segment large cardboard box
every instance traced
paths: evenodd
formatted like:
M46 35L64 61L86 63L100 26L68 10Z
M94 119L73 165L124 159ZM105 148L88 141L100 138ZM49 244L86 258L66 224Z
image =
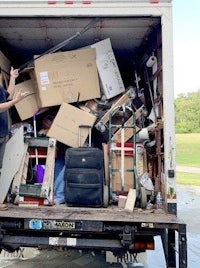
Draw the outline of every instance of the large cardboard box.
M40 113L45 109L40 109L40 104L38 94L37 84L35 75L34 68L30 67L25 69L21 73L21 78L23 75L23 80L26 76L26 80L15 85L15 90L16 92L20 90L20 89L24 92L29 92L29 93L24 99L14 105L18 113L20 118L22 121L31 118L36 112L40 112Z
M47 133L47 136L54 138L63 143L71 147L74 147L83 146L88 136L88 129L82 129L80 133L80 145L79 142L79 126L82 125L93 126L96 120L96 116L95 116L76 107L67 103L62 103L62 104L49 130Z
M100 79L101 83L101 87L104 95L105 95L106 99L109 99L114 97L125 91L125 88L122 79L114 53L112 49L111 42L109 38L106 39L91 45L91 47L96 49L96 62Z
M62 102L71 103L77 102L77 100L81 101L85 101L91 99L100 97L100 90L98 73L96 65L96 53L94 48L86 48L88 49L83 49L65 52L60 52L49 54L35 60L35 69L36 77L38 85L38 91L40 99L40 107L46 107L53 106L62 104Z
M0 76L0 85L5 87L7 88L9 80L10 77L9 77L11 65L10 61L0 50L0 65L1 69Z
M31 79L26 81L25 81L16 85L15 88L16 92L22 89L23 92L27 92L28 91L29 93L24 99L19 102L15 104L15 106L20 118L22 121L32 117L39 109L38 101L37 100L36 89L34 81Z

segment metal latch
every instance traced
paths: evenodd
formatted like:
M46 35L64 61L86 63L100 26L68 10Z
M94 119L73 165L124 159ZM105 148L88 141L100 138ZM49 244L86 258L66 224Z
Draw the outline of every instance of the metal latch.
M126 247L130 247L128 246L133 245L134 241L134 236L132 231L132 227L127 225L125 226L124 226L123 230L122 239L121 241L123 246Z

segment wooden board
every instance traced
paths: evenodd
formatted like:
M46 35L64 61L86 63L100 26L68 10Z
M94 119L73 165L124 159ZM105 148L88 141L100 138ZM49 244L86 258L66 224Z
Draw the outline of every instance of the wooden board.
M12 181L16 173L19 169L24 153L24 141L23 130L23 126L16 131L16 132L9 140L6 145L6 147L3 162L3 166L1 170L0 181L0 186L1 184L0 191L0 203L3 203L7 195Z
M137 132L136 133L141 129L136 126L135 128L128 127L134 125L134 123L133 116L132 116L125 122L124 133L125 131L124 136L124 141L127 142L135 133L133 132ZM113 136L113 140L117 142L121 141L121 129L122 131L121 127ZM137 120L141 114L144 107L144 106L140 107L135 113L135 116ZM128 126L127 128L125 127Z
M28 170L29 154L27 150L28 150L28 143L24 144L24 153L19 169L16 174L13 180L11 192L13 194L19 194L19 188L21 183L26 183L27 173Z
M151 225L154 223L173 223L171 224L182 223L175 215L165 213L164 211L152 210L144 210L135 208L133 212L126 211L123 209L118 208L118 206L110 206L107 208L97 208L67 207L65 204L57 206L40 206L36 208L22 208L18 206L10 204L8 210L4 211L0 211L0 217L16 218L29 219L53 219L70 221L74 220L78 220L82 221L86 220L93 221L98 221L127 222L125 223L132 222L151 223ZM154 211L154 213L151 212Z
M56 145L56 139L52 138L50 138L49 141L46 160L45 169L44 178L41 191L41 197L47 198L50 202L51 204L53 201L53 188L54 170L55 163Z

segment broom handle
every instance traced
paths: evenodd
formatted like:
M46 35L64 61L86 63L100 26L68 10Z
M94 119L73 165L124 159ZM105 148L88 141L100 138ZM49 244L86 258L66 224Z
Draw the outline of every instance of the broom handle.
M36 122L36 118L34 114L33 120L34 130L34 137L37 138ZM36 161L36 165L38 165L38 151L36 147L35 150L35 155Z

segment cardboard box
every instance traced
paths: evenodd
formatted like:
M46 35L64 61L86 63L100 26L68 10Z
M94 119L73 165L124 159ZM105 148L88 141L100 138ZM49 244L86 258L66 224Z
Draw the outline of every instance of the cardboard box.
M106 99L109 99L114 97L125 91L125 89L121 76L115 57L114 53L112 49L111 42L109 38L106 39L90 46L96 49L96 62L100 79L103 93L105 95Z
M38 96L38 92L36 79L35 75L34 68L30 67L32 68L27 68L22 71L24 72L21 72L21 76L25 76L27 80L24 81L15 85L15 90L17 93L21 88L23 92L27 92L28 90L29 94L24 99L19 102L15 104L15 106L20 118L22 121L31 118L38 110L39 112L37 113L41 113L46 110L44 108L40 110L40 101Z
M9 79L11 77L9 77L11 66L10 60L0 51L0 64L1 68L0 77L0 85L6 87L7 89L8 85Z
M40 99L41 104L39 105L42 107L47 107L51 106L60 105L64 102L69 103L73 103L78 101L84 101L100 97L100 90L98 73L96 65L96 53L94 48L89 48L87 49L83 49L66 52L60 52L49 54L37 59L35 62L35 69L36 77L38 85L38 92Z
M130 171L125 171L128 170L133 170L134 165L133 156L133 152L127 150L127 152L125 149L124 164L124 176L125 180L124 187L124 191L127 192L131 189L135 187L134 182L134 173ZM118 170L118 172L113 172L112 175L112 180L111 184L113 192L121 192L122 188L121 177L121 171L120 173L121 165L121 155L118 151L117 153L113 153L112 158L112 168ZM144 157L145 156L142 152L143 148L143 145L138 143L136 147L137 154L136 165L138 176L141 176L146 170L145 162ZM108 144L103 144L104 157L105 175L106 182L108 185L109 179L109 165ZM125 146L129 148L129 142L127 145L125 142Z
M113 192L121 192L122 188L121 181L121 176L120 172L113 172L112 175L111 187ZM103 144L104 158L105 174L106 184L108 184L109 180L109 161L108 148L108 144ZM134 185L133 183L134 179L133 172L125 172L124 174L125 178L124 189L125 192L128 192L131 187L132 189ZM121 165L121 156L119 155L113 155L112 160L112 168L121 170L120 169ZM124 169L133 169L133 160L132 156L128 155L126 155L124 159Z
M23 92L29 91L29 95L19 102L15 104L16 109L22 121L27 119L33 117L36 111L37 112L39 108L37 100L35 84L33 80L30 79L30 80L25 81L16 85L15 88L16 92L22 89Z
M113 167L114 169L118 169L119 171L113 173L112 186L113 191L117 192L122 190L122 181L121 176L122 176L120 171L121 165L121 156L119 155L113 157ZM131 172L124 171L124 181L125 179L124 187L124 191L128 192L130 188L134 188L134 174L135 173ZM133 160L132 156L128 155L126 155L124 161L124 170L128 169L130 170L132 169L133 171Z
M54 138L63 143L71 147L78 147L79 145L79 126L82 125L88 125L92 127L94 124L96 120L96 116L95 116L76 107L72 105L63 102L49 130L47 133L47 136ZM88 129L82 129L80 133L80 146L83 146L88 136Z

